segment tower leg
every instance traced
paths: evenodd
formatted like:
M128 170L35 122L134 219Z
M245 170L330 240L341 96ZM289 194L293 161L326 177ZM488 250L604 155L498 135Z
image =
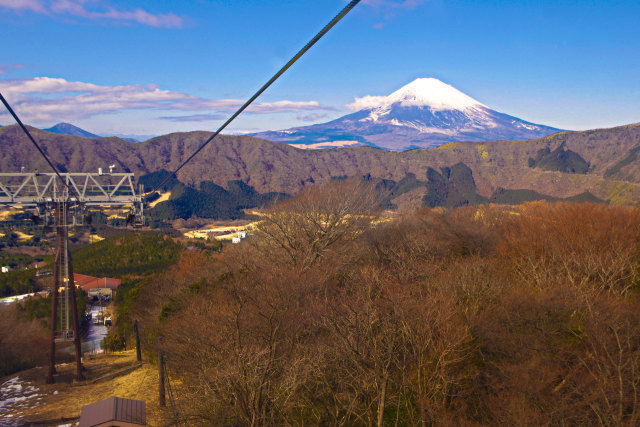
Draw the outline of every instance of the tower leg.
M54 264L54 279L53 288L51 294L52 305L51 306L51 323L50 346L50 354L48 374L46 382L49 384L54 383L54 379L53 375L56 373L55 366L55 354L56 350L55 341L55 333L57 329L57 310L58 290L60 283L61 265L61 257L64 246L63 234L64 230L62 226L62 217L63 219L62 204L56 201L55 206L56 227L56 252Z
M158 349L158 364L159 394L159 405L163 407L167 406L166 405L165 394L165 374L164 357L162 351Z
M76 290L73 271L72 260L70 251L67 250L67 257L69 276L69 284L71 292L72 312L73 319L74 341L76 357L76 363L77 367L76 374L76 380L81 381L85 379L82 370L82 355L80 334L76 294Z

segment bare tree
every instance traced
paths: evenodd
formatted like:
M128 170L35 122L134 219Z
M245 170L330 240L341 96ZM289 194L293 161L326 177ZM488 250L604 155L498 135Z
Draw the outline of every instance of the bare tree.
M594 290L626 294L638 280L637 253L640 242L640 211L636 208L616 206L612 207L595 204L537 204L530 208L524 208L520 215L505 223L505 233L499 251L520 278L539 287L548 287L559 276L578 289L589 287Z
M309 269L340 241L354 239L375 221L374 215L379 203L375 188L370 184L358 179L349 179L330 182L321 186L315 186L303 189L294 199L278 204L267 212L257 227L258 237L255 241L266 255L279 264L283 263L301 270Z

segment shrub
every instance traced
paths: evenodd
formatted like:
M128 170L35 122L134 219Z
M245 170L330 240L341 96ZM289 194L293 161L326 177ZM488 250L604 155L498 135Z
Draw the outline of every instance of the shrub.
M102 348L109 352L122 351L126 349L126 343L124 337L117 333L116 333L105 336L101 343L101 348Z

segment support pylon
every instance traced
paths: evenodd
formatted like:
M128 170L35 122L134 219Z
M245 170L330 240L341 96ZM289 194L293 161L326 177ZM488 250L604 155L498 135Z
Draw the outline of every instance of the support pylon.
M46 382L48 384L54 383L54 374L57 373L55 367L55 359L56 345L55 345L57 318L58 294L60 271L60 258L62 253L60 249L62 245L61 241L62 237L61 233L57 232L57 238L56 253L54 263L54 277L53 286L51 294L51 323L50 346L50 353L48 374Z
M54 282L52 292L52 302L50 346L50 360L47 381L49 384L54 382L55 367L55 363L57 320L57 306L59 295L58 289L61 284L61 276L68 270L67 292L71 292L71 307L73 322L73 329L77 368L76 373L76 378L79 382L84 379L82 371L82 360L81 345L78 314L72 263L70 252L68 249L68 225L66 219L68 215L68 205L66 201L58 201L54 203L55 209L57 243L54 270ZM65 269L65 263L67 263L67 269Z
M76 359L76 380L80 381L84 380L82 364L82 357L81 342L79 330L79 324L76 294L76 289L73 270L71 254L67 244L67 257L69 276L69 285L71 289L72 314L74 335L74 340Z

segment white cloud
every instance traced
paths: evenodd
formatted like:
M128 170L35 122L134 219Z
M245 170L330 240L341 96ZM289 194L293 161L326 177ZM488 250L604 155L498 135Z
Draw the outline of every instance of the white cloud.
M114 114L127 110L144 110L191 111L199 113L185 116L181 121L192 121L207 115L233 112L243 104L244 100L230 99L213 100L201 98L184 93L161 89L152 84L142 85L103 86L90 83L68 81L61 78L38 77L34 78L0 80L0 90L11 104L23 121L33 124L37 124L84 119L97 115ZM328 111L334 108L321 105L316 101L295 101L283 100L275 102L257 103L248 108L247 113L262 114L309 111ZM171 120L180 116L172 115L164 119ZM0 116L7 116L4 110Z
M183 19L173 13L161 14L154 14L139 8L132 10L119 10L113 7L109 6L108 1L102 0L0 0L0 8L16 11L28 10L38 13L52 15L69 15L83 18L91 20L109 20L121 22L135 22L140 24L154 27L173 28L179 28L183 26Z
M344 106L348 109L352 111L359 111L365 109L374 108L381 105L386 101L388 97L384 96L374 96L368 95L361 98L355 98L353 103Z

